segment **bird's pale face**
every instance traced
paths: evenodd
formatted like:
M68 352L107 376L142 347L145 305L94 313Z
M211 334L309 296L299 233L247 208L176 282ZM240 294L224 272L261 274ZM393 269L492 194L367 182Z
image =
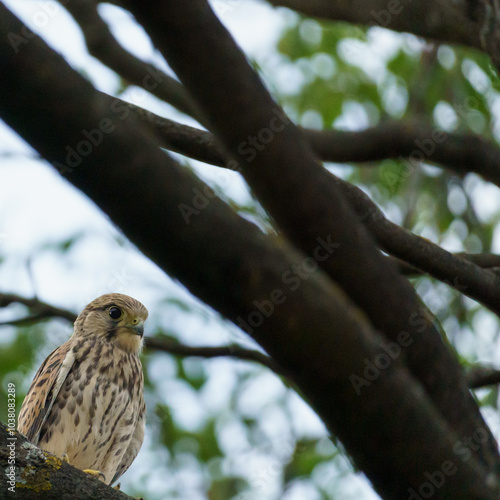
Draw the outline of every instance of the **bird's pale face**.
M128 352L140 352L143 344L144 323L148 315L147 309L137 300L122 294L108 294L100 297L92 302L84 309L75 323L75 334L85 336L96 335L106 342L110 342Z

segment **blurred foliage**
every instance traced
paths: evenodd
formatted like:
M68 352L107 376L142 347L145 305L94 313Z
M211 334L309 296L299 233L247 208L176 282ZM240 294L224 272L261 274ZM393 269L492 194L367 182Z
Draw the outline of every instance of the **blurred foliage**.
M36 356L36 349L43 343L44 331L44 324L40 323L32 327L26 328L17 328L10 342L5 342L5 336L0 344L0 415L5 416L7 413L7 391L8 383L14 383L16 386L16 407L19 408L22 403L24 396L22 384L32 369ZM5 326L5 330L15 330ZM1 421L5 421L3 417Z
M129 494L141 495L148 499L170 498L223 500L228 499L367 498L369 487L353 472L353 468L319 424L305 425L313 419L294 393L277 378L255 364L222 360L181 359L162 353L146 352L143 357L148 407L148 434L151 438L137 460L145 464L135 476L125 475L122 485ZM337 128L358 131L389 119L408 120L418 119L448 131L476 133L497 140L500 134L494 110L498 103L499 81L487 58L471 50L426 44L411 35L399 35L376 28L367 30L341 23L327 23L291 16L270 62L254 60L254 66L262 73L289 114L303 126L322 129ZM491 252L495 239L495 231L500 215L496 205L485 210L480 203L490 187L475 174L464 177L431 165L416 164L400 159L365 165L328 165L336 174L363 188L384 211L390 219L452 251ZM491 363L495 360L494 344L498 339L498 319L452 289L428 277L412 279L422 299L436 315L465 366L478 361ZM35 369L54 346L47 343L51 321L24 328L3 327L0 332L0 415L6 416L7 382L16 382L18 410ZM184 330L197 330L197 344L209 343L207 333L213 328L228 332L229 325L208 309L179 293L160 297L148 329L187 344L195 342ZM241 214L270 232L270 222L261 207L250 198L233 199L220 177L201 176ZM60 242L49 241L40 251L56 253L61 261L71 257L84 235L78 233ZM482 391L480 401L484 407L498 409L498 390L490 389ZM118 248L128 245L120 235L112 235ZM175 317L178 321L165 325L165 318ZM229 343L222 333L218 343Z

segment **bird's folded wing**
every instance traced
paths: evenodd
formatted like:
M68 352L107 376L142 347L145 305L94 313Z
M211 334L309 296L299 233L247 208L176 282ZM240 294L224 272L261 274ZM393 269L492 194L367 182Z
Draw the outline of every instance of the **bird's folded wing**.
M18 430L25 435L33 444L38 444L41 429L51 410L53 404L74 362L75 357L71 349L72 345L71 339L60 346L51 353L40 367L35 376L20 411L18 423Z

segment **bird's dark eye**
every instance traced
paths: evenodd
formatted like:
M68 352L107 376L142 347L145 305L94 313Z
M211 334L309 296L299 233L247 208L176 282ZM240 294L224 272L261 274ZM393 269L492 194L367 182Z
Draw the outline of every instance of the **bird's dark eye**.
M116 319L115 320L120 318L122 314L122 311L117 307L111 307L109 310L109 315L112 319Z

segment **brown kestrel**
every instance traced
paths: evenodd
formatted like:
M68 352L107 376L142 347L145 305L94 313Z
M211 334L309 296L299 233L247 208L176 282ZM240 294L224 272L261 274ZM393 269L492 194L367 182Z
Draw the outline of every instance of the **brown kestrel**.
M52 352L43 363L36 374L21 408L18 425L18 429L32 442L48 452L67 459L73 466L91 473L100 474L105 483L112 484L127 470L138 453L144 439L145 415L145 405L143 397L143 373L139 355L143 342L144 322L148 315L147 309L137 300L123 294L105 294L87 305L75 321L73 334L70 339Z

